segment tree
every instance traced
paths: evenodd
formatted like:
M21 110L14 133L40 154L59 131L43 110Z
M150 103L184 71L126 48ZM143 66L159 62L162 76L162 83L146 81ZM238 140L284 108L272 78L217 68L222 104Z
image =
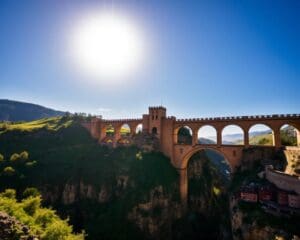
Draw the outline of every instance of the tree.
M16 153L15 153L11 155L10 160L10 161L14 162L20 159L20 155Z
M23 193L22 196L23 194L23 198L36 197L40 195L40 193L36 188L30 187L28 188L26 188Z
M21 230L15 233L17 234L7 239L34 239L32 238L27 238L28 232L29 234L37 237L37 239L50 240L84 240L84 233L80 234L74 234L72 226L69 225L67 220L60 219L58 215L56 215L55 211L51 209L41 207L41 197L40 195L23 199L19 202L16 198L16 191L13 189L8 189L1 193L0 194L0 212L6 212L9 216L17 218L21 224L25 224L27 229L26 231L26 238L23 236L25 232ZM1 231L6 231L4 227Z
M4 161L4 157L1 153L0 156L0 163Z
M20 153L19 156L23 161L27 161L29 157L29 153L26 151L24 151Z
M15 173L15 169L13 167L9 166L7 168L6 166L3 170L3 175L8 176L13 176Z
M16 191L13 189L6 189L4 192L0 193L0 197L8 198L10 199L14 199L16 196Z
M258 142L259 145L266 145L270 142L269 141L268 139L264 137L265 138L260 139Z

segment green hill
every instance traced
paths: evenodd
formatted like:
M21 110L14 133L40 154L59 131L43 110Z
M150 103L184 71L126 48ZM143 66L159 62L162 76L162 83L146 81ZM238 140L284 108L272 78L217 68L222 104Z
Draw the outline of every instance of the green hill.
M65 114L65 112L55 110L38 105L29 103L22 102L3 99L0 99L0 121L30 121L34 120L48 117L61 116Z
M272 146L273 144L273 135L270 133L264 133L260 134L259 136L259 134L252 136L249 139L249 144L251 145L255 145ZM234 143L235 144L239 145L244 143L243 140L240 140Z
M261 145L268 146L268 145L272 146L273 144L273 135L271 133L267 133L267 134L258 135L250 137L249 142L250 145Z

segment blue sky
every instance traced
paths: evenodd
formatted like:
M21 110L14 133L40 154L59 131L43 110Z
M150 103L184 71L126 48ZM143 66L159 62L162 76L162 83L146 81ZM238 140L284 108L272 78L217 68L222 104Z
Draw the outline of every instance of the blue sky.
M70 31L80 16L92 10L110 11L112 1L25 1L3 0L0 4L0 98L19 100L35 103L62 110L89 112L109 117L137 117L146 112L149 105L163 105L167 107L169 115L180 117L196 117L283 113L299 113L300 99L300 1L253 0L245 1L143 1L133 0L113 1L115 11L129 17L140 31L145 41L146 54L140 71L130 76L130 81L124 79L117 85L112 86L104 84L105 80L93 81L77 71L68 59L68 50Z

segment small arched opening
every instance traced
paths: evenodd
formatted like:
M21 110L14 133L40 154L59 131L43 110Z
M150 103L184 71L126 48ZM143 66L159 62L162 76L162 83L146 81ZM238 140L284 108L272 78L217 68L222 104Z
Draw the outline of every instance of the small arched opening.
M141 134L143 130L143 126L140 122L140 124L138 124L135 130L136 135L137 134Z
M217 142L217 133L216 129L212 126L208 125L206 125L199 128L198 133L198 143L201 144L216 144Z
M130 126L127 124L123 124L120 129L120 134L122 137L129 136L131 132Z
M187 126L183 126L178 129L177 136L177 143L180 144L188 144L188 145L192 144L192 130L191 128Z
M249 143L250 145L259 146L274 146L275 143L274 138L274 133L272 129L268 126L264 124L254 124L249 130Z
M113 137L115 134L115 130L113 126L111 125L113 124L108 124L110 125L107 125L105 130L107 138L108 137Z
M240 126L236 125L228 125L222 129L222 145L244 145L244 132L242 128Z
M286 146L298 146L300 138L299 140L298 138L300 137L299 134L299 130L293 126L288 124L284 124L280 129L280 135L281 145Z
M152 134L157 135L157 129L158 128L154 127L152 129Z

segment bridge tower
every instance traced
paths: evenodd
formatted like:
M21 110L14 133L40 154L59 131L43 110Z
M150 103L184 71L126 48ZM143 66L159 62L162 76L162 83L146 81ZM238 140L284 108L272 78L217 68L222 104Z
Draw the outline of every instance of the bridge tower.
M166 108L161 106L157 107L149 107L149 111L148 114L144 115L143 116L143 126L144 130L148 133L158 135L156 136L160 139L162 135L163 125L162 127L162 122L165 117L166 119Z

